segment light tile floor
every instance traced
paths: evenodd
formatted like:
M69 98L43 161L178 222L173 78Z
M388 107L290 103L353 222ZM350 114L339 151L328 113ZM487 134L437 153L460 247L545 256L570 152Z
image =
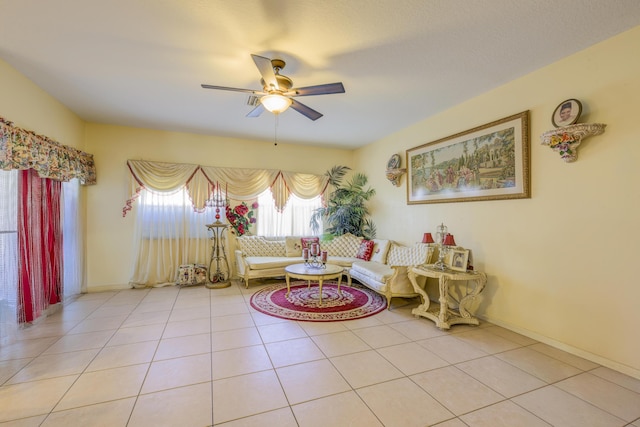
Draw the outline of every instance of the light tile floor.
M486 322L477 327L457 325L449 331L438 330L431 321L410 315L418 301L395 299L393 309L365 319L341 322L321 323L287 321L262 314L249 307L249 297L262 285L254 284L247 290L235 282L230 288L211 290L201 287L173 287L86 294L38 324L20 331L20 341L0 348L0 426L221 426L230 427L433 426L445 427L556 426L640 426L640 381Z

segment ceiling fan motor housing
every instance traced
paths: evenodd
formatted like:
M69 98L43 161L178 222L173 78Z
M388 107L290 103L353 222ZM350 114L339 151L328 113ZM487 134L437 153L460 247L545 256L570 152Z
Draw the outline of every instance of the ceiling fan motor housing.
M292 80L286 76L282 75L276 73L275 76L279 87L278 91L285 92L290 90L293 85ZM265 92L270 92L274 91L274 88L269 86L265 83L264 79L261 79L261 83L263 86Z
M288 91L292 88L293 84L292 80L288 77L284 75L279 74L281 70L285 67L286 63L283 59L272 59L271 63L274 70L275 77L279 87L277 90L284 92ZM261 83L263 87L266 92L271 92L275 89L271 87L265 83L264 79L261 79Z

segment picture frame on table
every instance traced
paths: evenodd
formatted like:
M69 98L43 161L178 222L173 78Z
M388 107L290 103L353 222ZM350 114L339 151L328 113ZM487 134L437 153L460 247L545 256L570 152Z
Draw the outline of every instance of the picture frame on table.
M552 115L552 124L557 128L571 125L576 123L580 118L582 111L582 105L580 101L576 99L568 99L563 101L557 106Z
M439 203L490 200L530 198L530 169L529 110L484 125L407 150L406 157L408 171L407 204Z
M447 266L452 270L457 271L466 272L469 258L469 249L455 248L449 251L447 259L448 261Z

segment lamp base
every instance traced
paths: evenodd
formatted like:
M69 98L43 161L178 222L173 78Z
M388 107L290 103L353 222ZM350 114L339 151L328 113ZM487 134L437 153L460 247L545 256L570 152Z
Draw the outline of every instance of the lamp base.
M447 270L449 268L440 260L434 264L433 265L433 269L437 269L443 271Z

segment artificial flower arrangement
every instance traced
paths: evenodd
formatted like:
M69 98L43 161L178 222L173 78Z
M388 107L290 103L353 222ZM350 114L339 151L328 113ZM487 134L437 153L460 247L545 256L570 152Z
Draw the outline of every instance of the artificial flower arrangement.
M259 207L257 202L252 203L250 208L245 201L241 203L233 208L227 203L226 208L226 217L236 235L241 236L247 233L251 225L256 223L255 210Z
M550 140L549 146L556 151L558 151L562 157L566 156L570 157L574 155L571 144L578 142L580 140L576 135L572 135L567 133L561 133L563 134L553 135Z

